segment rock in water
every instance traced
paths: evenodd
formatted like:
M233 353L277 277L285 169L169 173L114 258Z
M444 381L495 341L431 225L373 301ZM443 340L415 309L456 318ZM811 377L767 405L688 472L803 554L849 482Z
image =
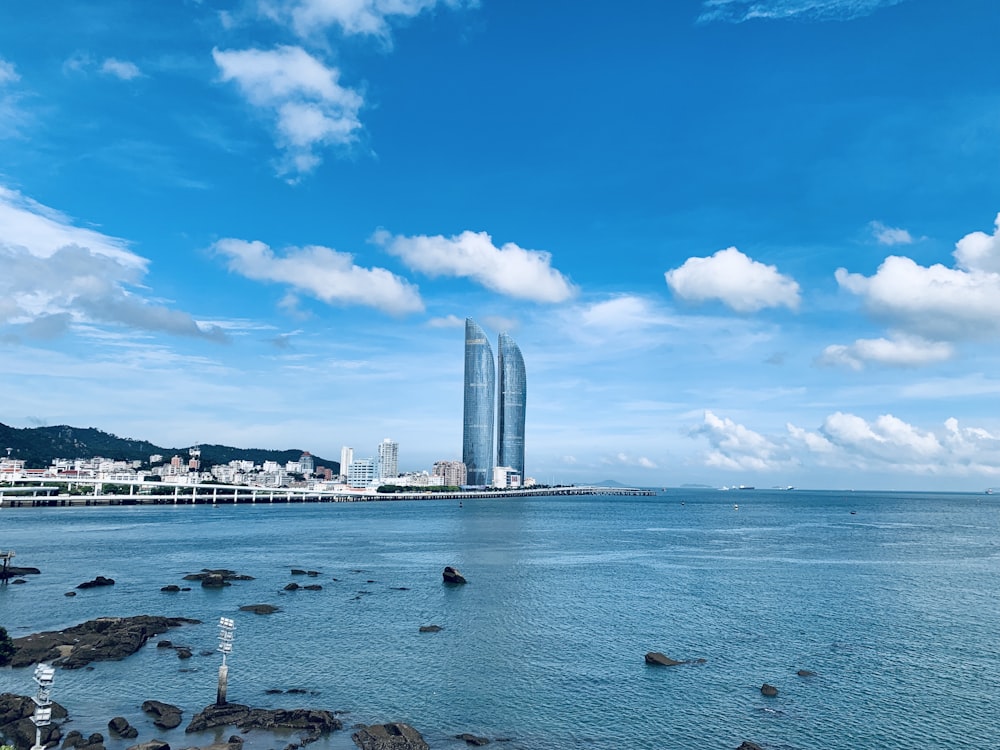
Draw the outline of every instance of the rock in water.
M424 633L434 633L439 632L442 630L441 626L436 625L436 624L419 626L419 632Z
M797 676L804 677L811 677L816 676L816 673L810 670L801 669L797 671Z
M294 709L286 710L282 709L268 710L237 704L224 705L210 705L193 717L185 732L197 732L216 727L235 726L243 730L258 729L272 730L276 728L283 728L301 731L308 741L316 740L323 734L342 728L342 722L327 710Z
M31 720L35 707L32 698L3 692L0 696L0 734L17 748L28 748L33 746L35 741L35 727ZM53 701L52 708L52 724L42 728L41 737L43 745L57 742L61 737L61 730L56 721L63 721L67 716L66 709Z
M114 718L108 722L108 727L112 734L124 739L135 739L138 735L138 730L130 724L126 718L120 716Z
M255 604L251 605L245 605L240 607L240 611L247 611L262 615L271 614L280 611L279 607L269 604Z
M163 729L173 729L181 724L182 710L177 706L154 700L148 700L143 703L141 707L143 711L153 717L154 726Z
M753 742L749 741L744 741L736 750L764 750L761 746Z
M417 730L404 723L388 723L390 724L363 726L352 734L352 740L362 750L429 750L429 747Z
M645 663L658 666L675 666L683 663L683 662L675 660L667 656L660 652L648 652L645 656Z
M473 746L485 746L491 742L488 738L477 736L470 733L464 733L456 735L456 739L462 740L466 742L466 744Z
M778 694L778 689L774 686L764 682L760 689L761 694L768 697L776 697Z
M451 584L464 584L468 582L461 573L455 568L451 566L444 567L443 576L443 582Z
M169 744L161 740L155 739L148 742L129 747L127 750L170 750Z
M75 588L80 589L88 589L96 587L109 586L114 585L115 583L114 579L104 577L99 575L94 579L80 584Z

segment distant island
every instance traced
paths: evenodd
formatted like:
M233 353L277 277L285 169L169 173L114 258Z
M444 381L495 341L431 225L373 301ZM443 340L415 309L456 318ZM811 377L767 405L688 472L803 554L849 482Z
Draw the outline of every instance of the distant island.
M0 423L0 457L5 457L9 448L11 458L23 460L27 466L48 467L57 458L74 458L100 456L115 460L148 462L153 455L171 456L177 454L186 456L190 447L170 448L155 445L148 441L130 438L122 438L95 428L79 428L65 425L30 428L16 428ZM202 466L224 465L232 461L251 461L259 465L270 460L282 464L299 460L304 451L299 449L272 450L268 449L246 449L220 445L199 445ZM324 465L339 473L340 462L314 456L315 463Z

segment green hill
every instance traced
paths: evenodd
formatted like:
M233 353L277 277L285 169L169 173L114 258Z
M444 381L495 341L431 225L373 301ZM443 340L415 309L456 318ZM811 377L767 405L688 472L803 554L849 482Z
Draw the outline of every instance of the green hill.
M187 457L189 446L178 448L157 446L147 441L128 438L122 438L95 428L78 428L64 425L32 428L14 428L0 423L0 457L5 456L8 447L12 458L24 460L29 468L43 468L49 466L54 458L87 458L98 456L114 460L140 461L147 465L150 455L161 454L165 460L176 454ZM276 450L238 448L220 445L200 445L202 467L225 464L233 460L248 460L258 464L268 461L275 461L283 465L290 461L297 461L304 451L298 449ZM340 464L314 455L315 466L325 466L338 473Z

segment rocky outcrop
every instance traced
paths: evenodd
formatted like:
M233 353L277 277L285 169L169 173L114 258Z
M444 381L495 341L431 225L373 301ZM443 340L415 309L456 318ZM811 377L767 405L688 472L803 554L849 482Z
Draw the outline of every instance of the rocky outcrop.
M6 738L8 742L19 748L33 747L35 740L35 726L31 720L36 705L30 697L4 693L0 696L0 735ZM52 724L42 728L41 739L43 744L58 742L61 737L61 731L58 722L67 718L66 709L57 703L52 703Z
M261 615L271 614L280 611L280 608L274 605L268 604L254 604L252 605L246 605L239 607L240 611L246 611Z
M474 735L470 733L464 733L456 735L456 739L462 740L471 746L483 746L489 744L490 740L484 737Z
M210 578L214 581L220 579L226 586L231 581L242 581L255 580L252 576L240 574L228 569L203 569L199 572L185 575L182 580L197 581L201 581L203 586L205 585L205 580Z
M210 705L193 717L185 732L198 732L217 727L235 726L243 730L259 729L270 730L281 728L299 731L303 743L311 742L328 733L342 728L342 722L327 710L296 709L288 710L278 709L272 710L256 708L238 704L226 704L224 705Z
M161 587L160 591L168 593L175 593L180 592L181 588L175 584L171 584Z
M16 578L25 575L36 575L41 573L40 569L32 567L28 567L8 566L6 569L0 568L0 580L4 580L12 578Z
M760 689L761 694L767 697L776 697L778 694L778 689L774 686L765 682Z
M133 617L108 617L91 620L64 630L39 633L14 639L15 652L11 662L12 667L22 667L41 662L46 662L69 669L84 667L94 661L120 660L136 652L152 637L169 629L185 624L198 624L197 620L141 615Z
M442 627L432 623L432 625L419 626L419 632L424 633L434 633L442 631Z
M135 739L138 735L138 730L130 724L126 718L120 716L114 718L108 722L108 727L113 736L115 736L126 739Z
M443 582L449 584L464 584L468 582L463 575L455 568L451 566L446 566L443 571Z
M104 577L100 575L89 581L84 582L75 587L78 589L88 589L98 587L111 586L115 584L114 579Z
M182 709L174 705L155 700L148 700L143 703L141 707L143 711L152 717L154 726L163 729L173 729L180 725L182 716Z
M362 750L429 750L429 747L417 730L405 723L390 723L381 725L362 726L352 734L352 740Z
M644 658L646 664L657 666L674 666L686 664L704 664L706 660L702 658L686 660L676 660L669 657L660 652L648 652Z

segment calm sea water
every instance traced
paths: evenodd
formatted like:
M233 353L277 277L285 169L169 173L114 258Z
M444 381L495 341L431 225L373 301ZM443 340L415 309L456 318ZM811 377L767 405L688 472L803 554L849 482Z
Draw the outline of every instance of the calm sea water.
M747 738L772 749L845 748L999 748L1000 728L1000 499L986 495L670 490L657 497L551 498L277 506L8 509L0 510L0 549L14 548L17 563L43 569L25 585L0 586L0 622L15 636L69 626L97 616L151 614L191 617L205 621L163 636L196 650L187 662L154 643L124 661L57 673L53 697L71 711L73 729L107 732L107 719L124 714L140 731L140 741L159 736L179 748L214 739L156 730L138 707L150 697L183 706L186 718L214 700L219 655L197 655L216 646L218 617L232 616L238 625L230 668L229 701L267 707L311 707L348 711L344 723L411 722L436 750L466 747L453 736L465 731L499 740L510 750L734 748ZM161 594L160 587L204 568L227 567L257 578L223 589ZM32 693L31 669L0 669L0 691ZM656 669L643 663L648 650L706 663ZM117 585L62 595L96 574L113 577ZM442 586L441 569L456 565L470 581L463 587ZM267 617L238 611L239 605L273 602L283 610ZM331 750L353 747L346 729L312 748ZM251 748L282 747L288 738L251 734ZM291 580L322 584L322 591L282 591ZM267 695L266 689L305 688L307 695ZM318 569L319 578L292 577L291 568ZM779 687L776 699L760 695L764 681ZM444 628L436 634L417 631L430 623Z

